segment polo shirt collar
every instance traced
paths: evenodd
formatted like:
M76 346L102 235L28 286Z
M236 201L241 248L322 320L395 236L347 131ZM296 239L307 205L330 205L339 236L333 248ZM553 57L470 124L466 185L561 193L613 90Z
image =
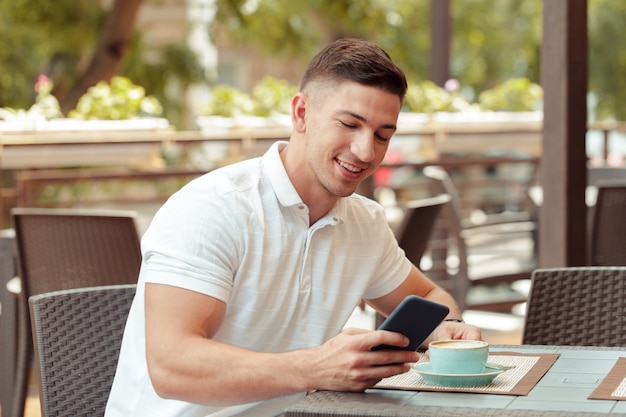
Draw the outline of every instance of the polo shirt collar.
M269 180L279 201L283 206L287 207L300 205L304 203L290 180L280 157L279 152L289 143L285 141L278 141L271 146L263 156L263 162L265 174ZM341 222L345 217L347 211L345 198L340 198L335 206L330 211L327 215L332 217L335 222Z
M278 141L272 145L264 155L263 158L264 171L271 184L278 199L281 204L286 207L295 206L303 203L303 202L290 180L284 166L279 153L289 143L284 141Z

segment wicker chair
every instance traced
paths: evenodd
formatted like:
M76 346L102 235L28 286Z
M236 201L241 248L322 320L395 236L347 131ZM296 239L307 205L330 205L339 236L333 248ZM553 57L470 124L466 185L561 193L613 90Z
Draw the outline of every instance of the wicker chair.
M99 417L103 416L115 373L124 329L129 310L135 293L136 285L106 286L67 290L36 295L29 298L32 321L33 337L37 362L39 366L41 411L43 417Z
M402 221L394 231L400 247L404 250L407 257L413 264L419 267L420 261L424 253L435 224L440 212L441 208L450 202L450 197L446 194L442 194L435 197L413 200L406 203L404 215Z
M522 343L540 345L607 346L626 346L626 267L570 267L566 268L538 269L532 273L532 283L525 320Z
M597 191L596 205L591 208L590 255L590 264L594 266L626 266L626 180L603 180L596 183Z
M131 284L137 282L141 259L140 243L134 212L113 210L54 209L16 208L12 210L17 254L17 270L21 286L17 301L18 335L15 382L11 411L8 416L19 417L23 415L32 359L32 347L31 328L28 310L28 298L33 295L62 290L105 285Z
M446 171L440 166L427 166L422 172L430 180L435 193L445 193L451 197L451 201L442 211L446 229L442 237L434 239L429 245L440 251L440 256L433 259L433 266L428 273L431 278L454 295L455 299L462 309L501 311L508 311L515 305L526 301L527 295L511 289L511 284L524 280L529 281L532 272L536 267L536 255L535 241L536 225L528 213L514 213L503 215L492 216L483 223L475 224L465 218L461 200L454 184ZM458 266L455 271L447 263L447 252L449 248L453 249L458 257ZM472 262L472 256L481 252L487 254L481 256L480 262ZM525 245L524 249L519 249L519 245Z
M592 186L596 186L598 182L609 180L626 180L626 168L621 167L599 166L601 167L588 166L587 175L587 179L588 185Z
M451 200L448 195L442 194L435 197L411 200L405 204L403 217L400 223L394 230L395 235L399 245L405 252L406 257L415 265L419 267L421 259L426 249L430 237L441 210ZM378 312L375 317L375 324L377 328L384 320L384 317Z
M8 290L9 282L13 280L16 274L15 267L15 256L14 233L12 229L0 230L0 335L0 402L4 415L9 415L10 405L12 401L13 387L15 381L14 376L15 368L16 348L15 344L17 331L16 314L16 297Z

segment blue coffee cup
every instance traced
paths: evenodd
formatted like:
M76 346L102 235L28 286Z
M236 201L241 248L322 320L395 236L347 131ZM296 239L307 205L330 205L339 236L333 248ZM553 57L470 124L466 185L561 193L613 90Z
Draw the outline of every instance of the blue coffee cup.
M489 345L486 341L470 340L441 340L429 343L429 354L432 371L436 373L453 375L456 374L478 374L482 373L487 362L489 349Z

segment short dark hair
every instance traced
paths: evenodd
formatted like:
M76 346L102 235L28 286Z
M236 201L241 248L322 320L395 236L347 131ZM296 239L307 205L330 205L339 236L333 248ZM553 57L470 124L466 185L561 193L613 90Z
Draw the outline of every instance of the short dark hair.
M407 83L405 74L391 59L389 55L381 48L375 44L364 40L351 38L344 38L333 42L316 54L310 62L301 80L300 87L300 92L312 81L352 81L363 85L381 88L399 96L400 100L404 100L407 88Z

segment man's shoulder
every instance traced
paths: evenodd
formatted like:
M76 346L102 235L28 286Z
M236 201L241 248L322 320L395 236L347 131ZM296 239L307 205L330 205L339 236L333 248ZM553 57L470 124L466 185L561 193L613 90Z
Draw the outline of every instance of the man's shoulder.
M207 173L197 180L203 186L209 187L215 190L231 191L236 190L242 190L248 188L258 183L263 174L261 158L252 158L224 166Z
M383 209L382 205L377 201L357 193L354 193L346 199L347 203L355 207L359 207L365 210L370 211L379 211Z
M381 204L376 201L362 195L355 193L343 200L346 207L347 212L351 213L355 217L357 221L365 218L379 221L385 218L385 211Z

